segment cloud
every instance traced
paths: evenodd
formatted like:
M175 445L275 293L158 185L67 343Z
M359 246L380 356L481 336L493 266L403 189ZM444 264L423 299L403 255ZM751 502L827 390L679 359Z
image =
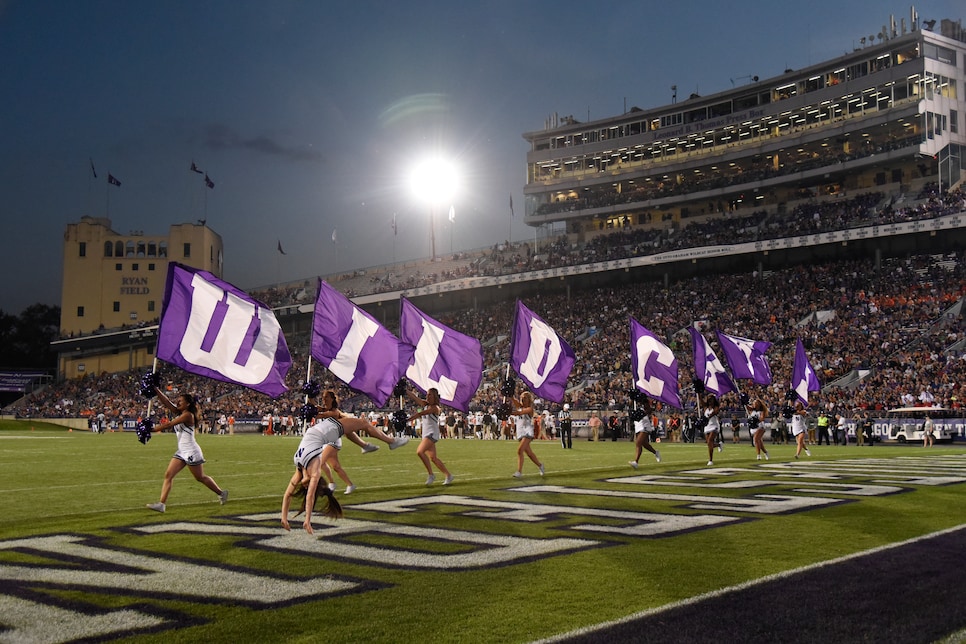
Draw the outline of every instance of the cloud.
M211 149L218 150L239 149L270 156L280 157L295 161L322 162L322 154L310 144L302 146L294 146L286 145L268 136L262 135L250 137L245 137L227 126L220 124L210 124L205 129L203 135L204 144Z

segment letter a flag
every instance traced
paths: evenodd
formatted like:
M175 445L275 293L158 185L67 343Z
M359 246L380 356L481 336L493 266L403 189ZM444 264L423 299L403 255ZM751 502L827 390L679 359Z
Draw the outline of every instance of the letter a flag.
M465 412L482 381L483 369L483 353L481 343L476 339L448 328L419 310L405 298L401 298L399 367L405 370L405 376L424 392L435 387L439 392L441 401L450 406Z
M526 307L521 301L517 299L517 306L511 334L511 353L510 364L513 369L537 396L559 403L563 401L567 382L575 362L575 353L568 343L562 338L542 319Z
M798 398L804 405L808 406L808 393L811 391L821 391L821 385L815 371L809 363L804 347L800 338L796 342L796 349L793 368L791 385Z
M771 342L763 341L757 341L716 331L717 337L734 379L750 379L760 385L768 385L772 383L772 376L769 362L766 353L771 346Z
M651 397L678 409L682 408L678 390L679 365L671 349L663 343L650 331L644 327L634 318L630 316L630 337L633 381L636 388Z
M692 338L695 376L703 381L706 390L719 397L729 392L738 390L736 386L727 373L724 367L701 332L692 325L688 328Z
M381 408L388 400L400 375L399 358L399 340L372 317L323 280L320 284L314 312L311 346L311 355L349 387L367 395Z
M271 309L230 284L207 272L172 262L169 267L158 334L157 357L190 373L240 385L276 398L287 390L284 380L292 361L283 333Z

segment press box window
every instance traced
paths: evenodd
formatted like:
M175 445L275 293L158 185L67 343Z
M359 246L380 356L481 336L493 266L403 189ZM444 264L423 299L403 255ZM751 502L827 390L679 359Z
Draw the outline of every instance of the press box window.
M114 301L113 304L113 311L115 312L119 312L120 310L120 302L118 301Z

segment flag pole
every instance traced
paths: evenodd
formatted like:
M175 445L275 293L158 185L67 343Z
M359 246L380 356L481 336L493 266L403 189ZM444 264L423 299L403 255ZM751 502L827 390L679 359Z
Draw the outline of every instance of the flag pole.
M149 398L148 405L147 414L146 418L150 418L152 411L152 405L155 397ZM157 356L153 360L152 369L151 373L153 374L156 373L157 365Z
M512 202L512 192L510 198L510 206L508 216L508 234L507 238L508 246L512 241L512 220L514 215L513 211Z
M91 172L88 176L87 206L86 211L87 213L91 213L92 203L92 191L93 179L96 179L96 173L92 159L90 157L90 164Z
M306 378L305 382L307 383L311 381L312 365L312 357L310 353L307 361L307 365ZM305 430L305 426L308 421L304 416L300 418L301 426L302 433L304 434ZM308 392L303 396L304 404L308 404L309 399Z

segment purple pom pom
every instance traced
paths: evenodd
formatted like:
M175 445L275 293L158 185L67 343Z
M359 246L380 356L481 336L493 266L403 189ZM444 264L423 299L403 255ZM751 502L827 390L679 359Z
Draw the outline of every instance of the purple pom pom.
M314 381L308 381L303 384L302 389L303 394L310 398L316 398L320 395L321 391L321 386L318 382L313 380Z
M142 397L150 399L155 396L155 387L160 387L160 374L155 372L147 372L142 376L140 384L140 390L139 392Z
M408 414L402 408L393 412L391 420L394 432L400 434L404 434L409 420Z
M136 424L136 434L138 439L142 444L146 444L151 439L154 423L149 419L144 419Z
M503 396L510 397L514 395L516 390L515 379L511 377L506 377L501 386L501 393Z
M310 403L307 403L300 408L300 418L305 421L309 421L315 417L318 413L318 409L315 405Z

